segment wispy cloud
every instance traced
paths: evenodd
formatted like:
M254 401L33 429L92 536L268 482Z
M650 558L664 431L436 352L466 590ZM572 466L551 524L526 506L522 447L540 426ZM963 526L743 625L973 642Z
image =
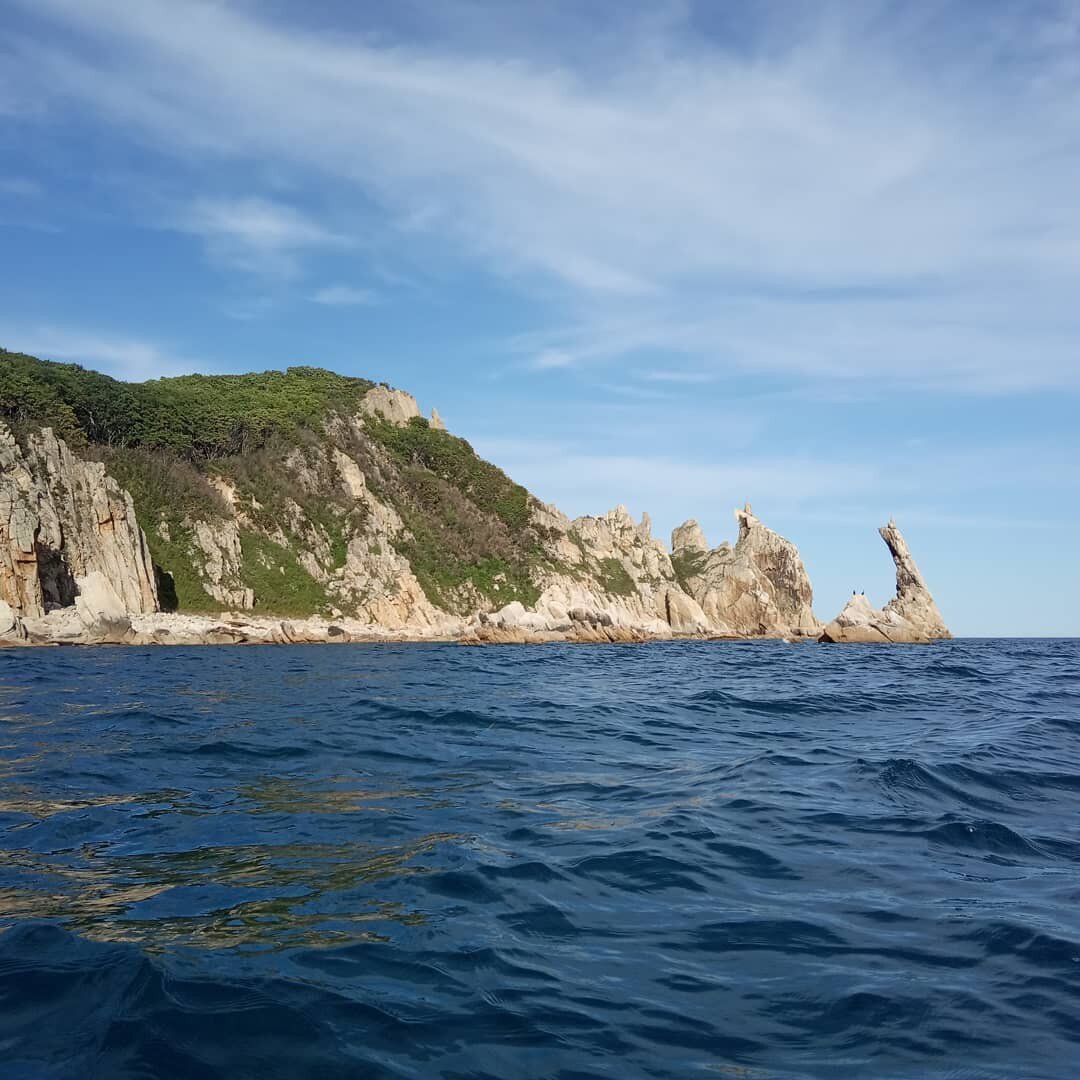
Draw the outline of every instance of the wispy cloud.
M374 290L343 285L336 285L320 288L310 296L311 302L332 307L369 306L379 302L379 294Z
M307 215L290 206L262 198L247 197L235 200L199 199L178 218L175 228L203 238L210 256L249 272L274 276L293 277L299 272L298 254L316 249L348 247L349 240L330 231Z
M84 364L126 381L137 381L187 373L206 369L206 360L181 357L165 347L147 340L104 334L93 331L52 326L21 327L7 324L0 326L0 338L7 348L32 354L47 359Z
M167 0L16 0L108 45L107 51L21 42L12 58L25 85L98 111L165 153L211 162L270 163L320 181L344 209L373 206L406 245L436 244L534 289L538 279L564 311L563 330L543 331L529 354L541 368L603 363L645 350L676 352L714 368L922 382L940 387L995 391L1076 381L1079 321L1072 295L1080 266L1080 157L1074 134L1080 99L1073 4L966 6L960 19L950 5L864 6L827 2L794 17L790 5L762 5L748 21L743 49L690 31L686 5L661 5L646 23L626 15L597 36L586 66L552 47L551 17L536 18L548 36L487 31L494 53L449 34L417 43L319 34L260 15L258 7L191 0L181 21ZM297 274L299 252L341 243L339 234L295 210L248 200L197 205L186 227L206 238L210 252L246 269Z
M848 497L874 491L881 477L876 466L806 457L776 457L737 461L689 461L656 454L597 454L575 444L542 440L473 439L481 453L495 460L542 498L558 492L560 506L570 514L599 513L622 501L636 513L648 510L662 529L671 527L689 516L702 516L703 506L729 503L732 508L749 498L793 504L807 503L842 494Z
M533 357L531 366L538 370L549 370L570 367L574 365L577 359L574 354L563 349L549 348L541 351Z

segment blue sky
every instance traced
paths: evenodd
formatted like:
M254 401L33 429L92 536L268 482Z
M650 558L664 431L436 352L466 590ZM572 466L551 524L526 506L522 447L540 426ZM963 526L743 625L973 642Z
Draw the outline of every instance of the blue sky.
M0 0L0 345L140 379L187 371L241 371L308 362L401 385L537 494L575 515L622 504L651 513L658 536L693 515L714 543L734 533L731 509L749 497L763 519L799 543L815 586L818 614L831 617L855 587L880 604L892 593L891 563L874 527L896 515L948 620L959 634L1080 634L1080 291L1080 3L563 3L138 0Z

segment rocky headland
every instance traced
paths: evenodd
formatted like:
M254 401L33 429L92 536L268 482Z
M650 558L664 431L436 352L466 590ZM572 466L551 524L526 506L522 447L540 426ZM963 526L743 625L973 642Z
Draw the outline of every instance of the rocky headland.
M425 419L411 394L307 367L245 376L193 376L129 385L77 368L0 350L0 644L193 644L448 640L466 643L633 642L677 637L923 643L951 636L894 521L880 530L897 567L897 596L879 611L858 595L826 626L814 615L811 583L796 546L766 526L748 506L735 511L738 540L712 548L692 519L673 531L670 548L653 536L648 515L636 523L624 507L574 520L538 500L448 431L436 411Z

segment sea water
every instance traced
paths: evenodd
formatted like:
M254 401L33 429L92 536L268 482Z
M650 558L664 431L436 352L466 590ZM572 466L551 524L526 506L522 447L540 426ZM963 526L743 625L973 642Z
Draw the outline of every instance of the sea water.
M1066 1077L1080 1075L1080 641L962 640L926 647L788 645L780 642L464 648L452 645L47 649L0 652L0 1077L567 1077Z

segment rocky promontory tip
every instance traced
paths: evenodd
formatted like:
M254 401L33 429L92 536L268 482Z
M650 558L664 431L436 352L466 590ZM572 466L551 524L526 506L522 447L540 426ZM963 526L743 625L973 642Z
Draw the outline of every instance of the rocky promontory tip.
M710 551L700 526L692 519L676 529L672 536L673 556L684 589L698 602L704 613L720 633L735 637L807 637L816 635L822 626L812 612L812 586L796 546L763 524L748 504L733 512L740 532L735 547L725 542Z
M897 564L897 597L879 612L860 597L824 629L814 614L812 586L796 545L763 523L748 503L734 512L738 539L711 548L700 525L692 519L673 530L670 549L653 535L648 513L635 520L625 507L572 519L540 501L446 429L436 408L426 419L411 393L309 367L239 376L191 376L134 384L0 350L0 642L11 644L100 643L176 644L439 639L474 643L633 642L677 637L929 641L949 635L900 533L892 522L881 531Z
M893 558L896 569L896 595L883 609L875 609L863 594L853 594L842 612L823 629L820 641L832 643L861 643L880 642L903 643L927 643L952 637L896 522L892 519L878 530Z

